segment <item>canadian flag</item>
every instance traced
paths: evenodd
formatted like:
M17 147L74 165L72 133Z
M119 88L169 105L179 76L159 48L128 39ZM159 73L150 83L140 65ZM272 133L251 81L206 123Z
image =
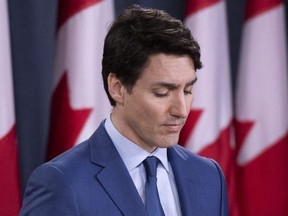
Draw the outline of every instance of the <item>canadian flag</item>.
M262 215L277 215L281 216L288 215L288 112L287 60L284 17L285 13L283 1L279 0L249 0L247 4L245 22L243 29L242 42L238 75L238 81L236 97L236 118L237 122L236 133L238 154L237 161L239 168L239 189L238 193L240 197L241 215L249 216Z
M48 159L50 159L89 137L97 127L101 120L107 116L111 108L102 83L101 66L104 41L108 28L114 17L114 4L113 0L59 0L59 12L57 42L56 67L54 83L54 90L51 103L51 113L50 130L48 148Z
M8 9L6 0L0 2L0 216L17 216L20 208L20 190L19 179L18 156L15 120L14 103L13 85L10 46L8 19Z
M233 113L232 112L232 105L230 75L230 64L228 48L228 39L225 1L217 0L187 0L185 25L190 28L193 35L200 45L201 51L201 57L204 67L197 74L198 80L194 89L194 99L192 107L186 123L181 133L179 143L196 153L215 159L221 166L224 171L228 184L231 215L237 215L237 212L234 189L235 191L235 160L234 153L235 145L231 137Z

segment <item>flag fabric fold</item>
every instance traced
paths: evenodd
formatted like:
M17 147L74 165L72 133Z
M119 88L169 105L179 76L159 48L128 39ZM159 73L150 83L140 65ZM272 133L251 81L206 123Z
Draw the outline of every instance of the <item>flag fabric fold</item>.
M236 100L236 119L237 163L239 167L238 176L239 185L238 192L240 198L240 202L241 215L249 216L260 215L288 215L288 208L287 204L288 198L288 171L288 109L287 58L285 26L284 22L285 18L284 2L280 0L251 0L247 2L245 21L243 28L237 85Z
M18 158L18 152L16 134L16 129L13 86L11 61L10 42L9 36L8 13L8 9L6 0L0 2L0 177L0 216L17 216L20 208L20 186Z
M51 101L51 116L49 138L47 154L50 159L77 144L90 136L103 118L106 118L111 108L102 84L101 65L104 40L108 28L114 17L114 4L113 0L81 0L79 1L59 0L59 13L57 39L56 66L54 84L54 89Z

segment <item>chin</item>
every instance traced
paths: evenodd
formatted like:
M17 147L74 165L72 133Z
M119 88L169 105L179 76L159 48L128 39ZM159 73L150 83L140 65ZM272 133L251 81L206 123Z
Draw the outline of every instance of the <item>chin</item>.
M177 144L178 144L179 138L179 136L177 135L172 135L167 141L166 139L167 146L171 146L169 147L174 146Z
M171 142L166 142L164 146L162 146L159 148L164 148L175 147L173 146L177 145L178 141L178 140L174 142L169 141Z

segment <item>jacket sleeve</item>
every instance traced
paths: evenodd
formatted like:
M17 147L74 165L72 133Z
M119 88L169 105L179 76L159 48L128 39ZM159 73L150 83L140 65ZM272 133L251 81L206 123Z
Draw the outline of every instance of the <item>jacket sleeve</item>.
M68 182L64 174L60 170L55 167L48 164L43 164L34 171L31 176L27 185L26 190L24 196L23 205L19 215L22 216L52 216L61 216L65 215L74 216L80 215L75 195L74 196L73 191Z
M211 159L212 161L215 165L218 170L219 175L221 182L221 197L220 201L221 201L220 205L221 207L221 211L219 215L224 216L228 216L229 214L228 200L227 189L225 177L219 165L215 160Z

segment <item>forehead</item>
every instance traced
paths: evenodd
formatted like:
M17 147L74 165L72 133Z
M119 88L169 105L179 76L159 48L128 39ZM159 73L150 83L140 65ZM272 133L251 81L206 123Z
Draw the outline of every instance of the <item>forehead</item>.
M163 81L170 82L174 83L189 82L196 79L196 73L193 61L188 55L184 55L180 56L178 55L158 54L154 54L149 57L148 63L144 69L140 79L144 80L147 82L156 82Z

